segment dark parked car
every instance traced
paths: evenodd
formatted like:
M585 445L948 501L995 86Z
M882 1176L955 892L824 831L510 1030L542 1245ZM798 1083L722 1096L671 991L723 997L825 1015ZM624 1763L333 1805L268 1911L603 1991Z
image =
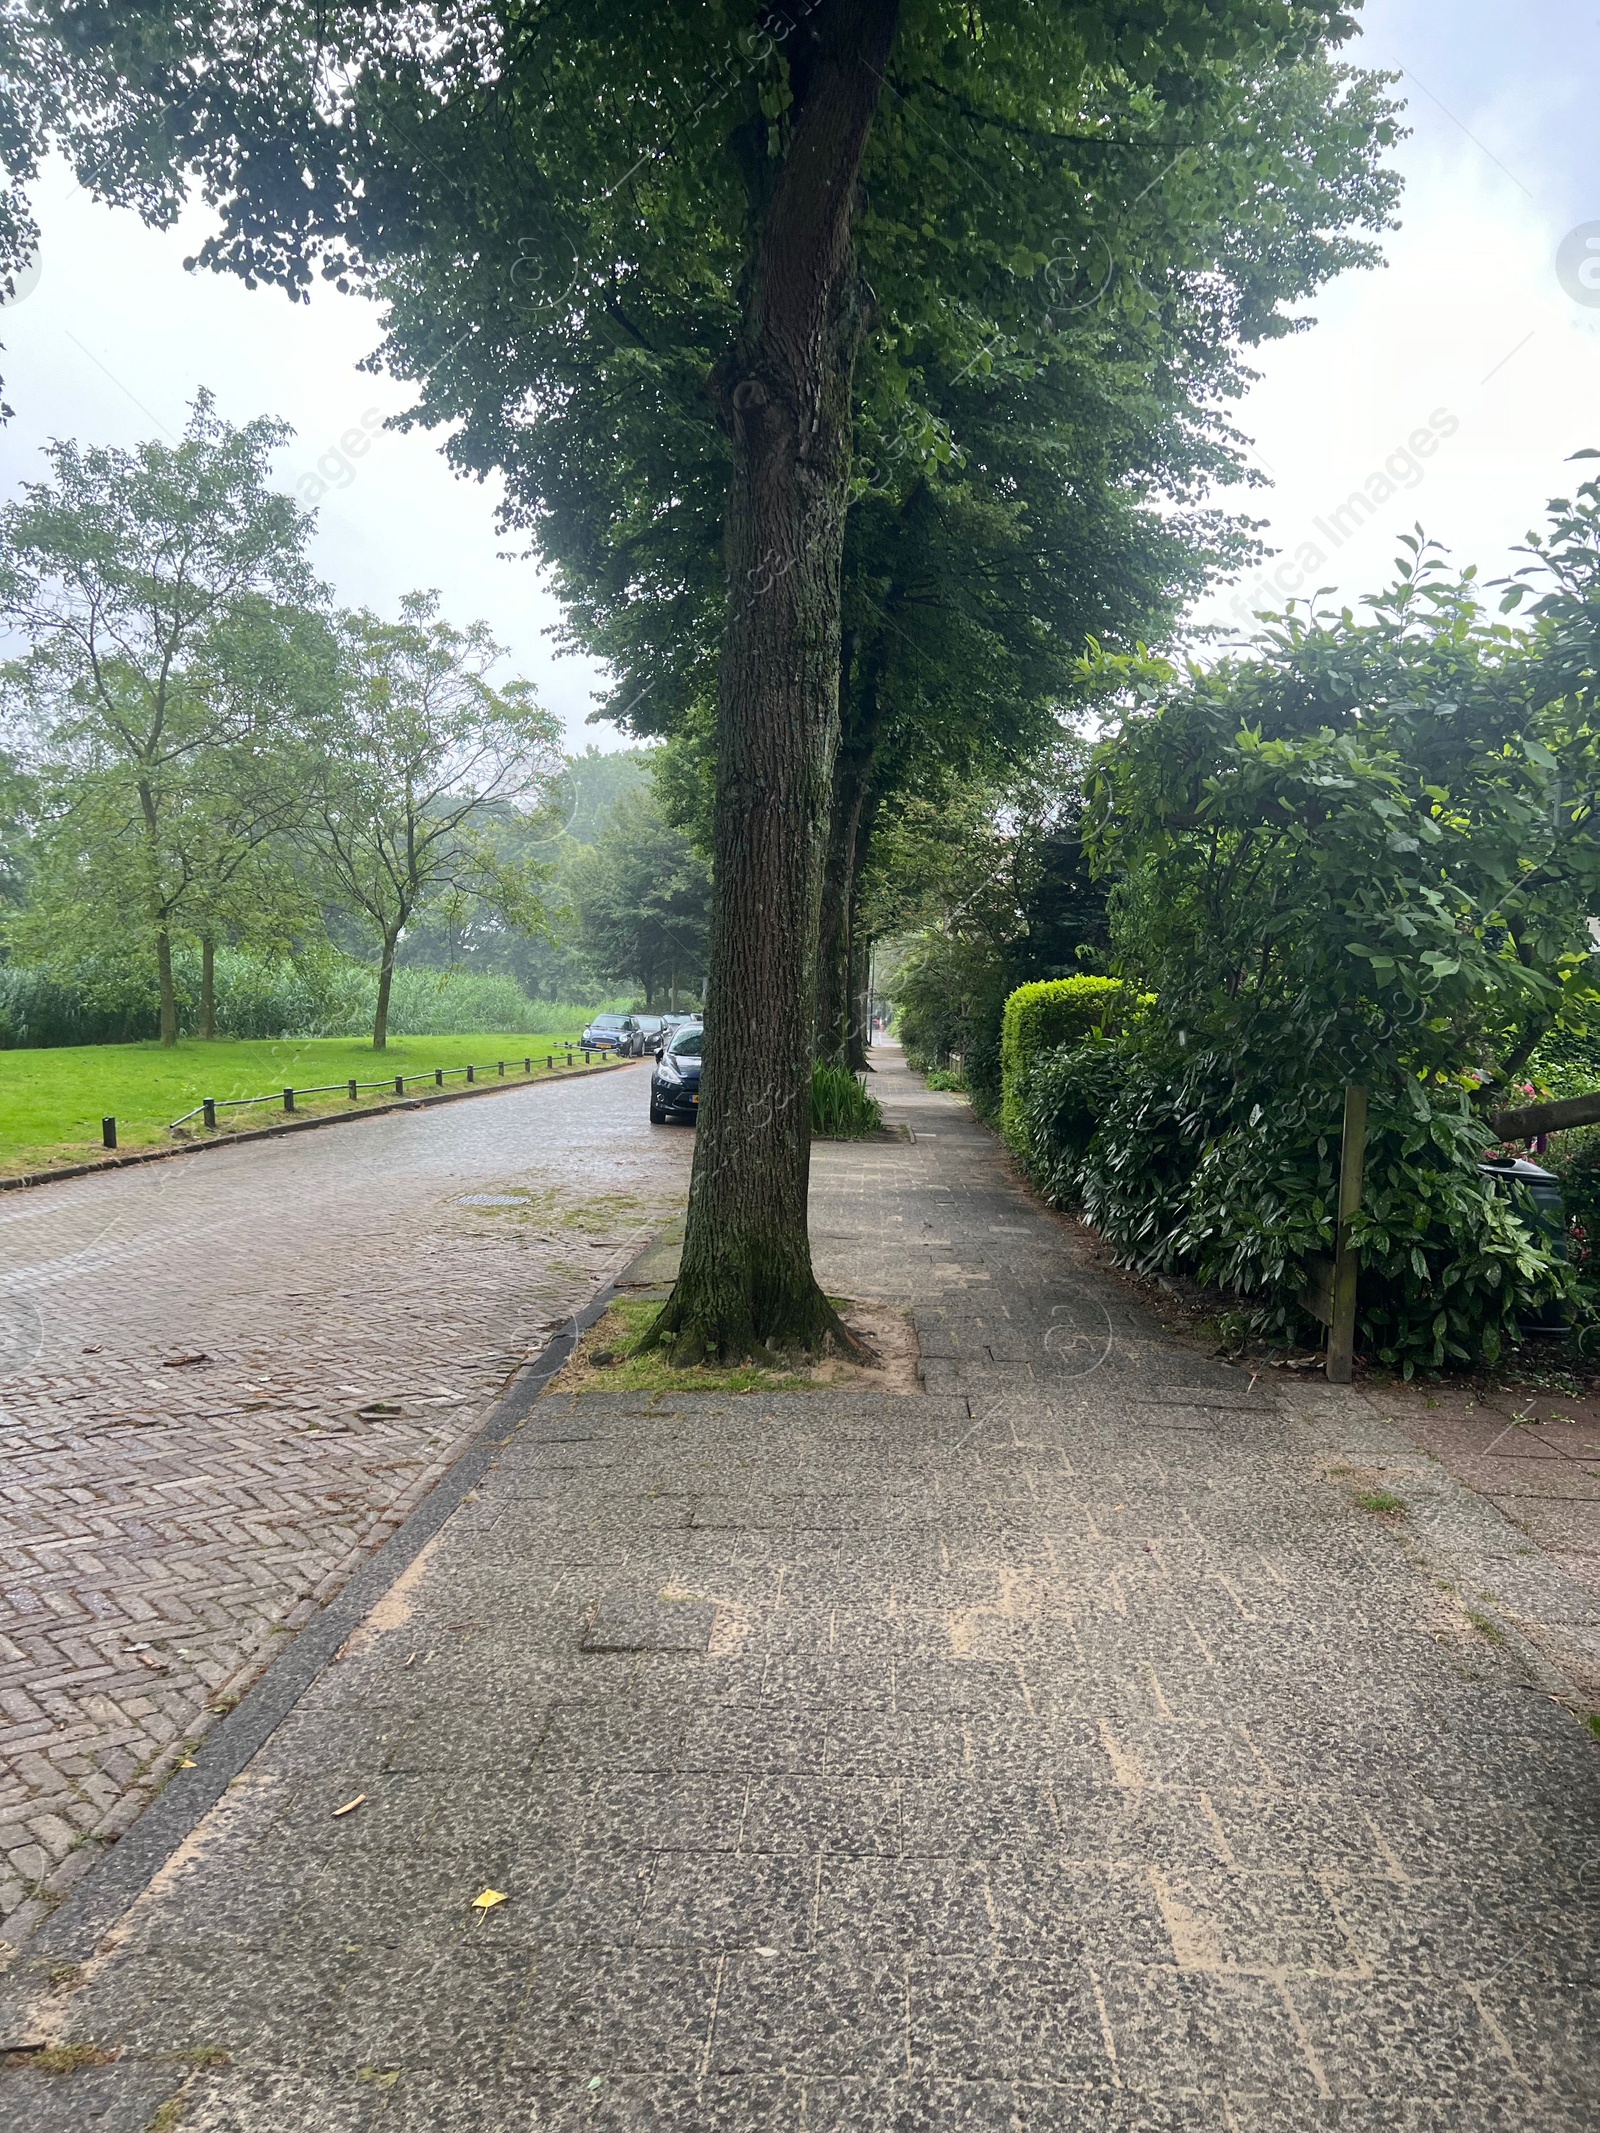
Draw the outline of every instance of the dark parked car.
M623 1056L639 1056L643 1049L637 1020L633 1017L614 1014L603 1014L594 1018L581 1034L580 1047L587 1050L614 1050Z
M669 1027L666 1018L647 1014L635 1018L639 1033L641 1054L648 1053L660 1058L669 1034Z
M666 1123L673 1119L683 1119L692 1123L697 1115L700 1091L702 1028L697 1024L680 1030L674 1035L652 1072L650 1099L650 1119L653 1124Z

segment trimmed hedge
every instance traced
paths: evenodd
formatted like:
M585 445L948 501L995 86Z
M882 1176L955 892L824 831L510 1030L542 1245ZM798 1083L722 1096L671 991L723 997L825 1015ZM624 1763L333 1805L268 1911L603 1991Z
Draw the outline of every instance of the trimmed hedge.
M1004 1006L1001 1035L1001 1131L1012 1148L1019 1148L1022 1090L1027 1072L1044 1053L1079 1044L1098 1029L1114 1030L1125 987L1121 979L1085 975L1026 984L1011 993Z

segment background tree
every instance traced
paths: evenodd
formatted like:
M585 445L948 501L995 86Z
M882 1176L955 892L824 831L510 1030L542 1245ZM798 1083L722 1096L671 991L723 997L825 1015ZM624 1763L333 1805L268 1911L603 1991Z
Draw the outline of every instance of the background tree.
M590 967L601 979L636 984L643 988L647 1007L657 1006L663 996L674 1010L682 994L698 1002L703 988L710 920L711 880L708 865L687 836L664 819L652 791L626 793L616 802L592 846L586 848L571 877L571 890L581 923L580 941Z
M173 214L192 174L223 218L207 259L299 290L316 270L371 278L391 303L385 360L422 383L422 419L452 423L458 463L506 470L514 506L581 587L594 568L649 572L652 529L689 517L711 533L728 588L714 646L687 636L678 664L696 674L716 654L718 785L706 1092L680 1280L660 1326L694 1352L814 1334L836 1321L811 1276L805 1211L818 919L839 710L842 557L856 430L942 442L916 391L931 346L947 375L1018 376L1103 284L1107 251L1123 266L1115 307L1128 319L1177 320L1197 358L1286 327L1277 307L1364 253L1342 233L1383 213L1370 159L1384 121L1369 96L1317 67L1322 46L1352 28L1340 6L1271 0L1170 0L1082 9L813 0L767 9L708 0L681 13L665 48L654 20L619 6L537 12L511 0L378 11L138 0L31 0L17 73L44 118L16 121L27 148L53 127L88 180L158 216ZM1188 194L1228 192L1264 203L1223 258L1191 244L1144 281L1125 233L1159 228ZM613 449L603 399L654 425L656 479ZM1298 171L1298 203L1279 196L1269 144L1279 108L1294 114L1282 158ZM636 562L601 552L617 517L627 520ZM601 513L569 520L566 501L585 488ZM660 581L667 604L696 592L681 576ZM1230 113L1236 154L1216 149Z
M1101 968L1110 949L1105 886L1093 878L1082 844L1083 794L1090 746L1073 730L1057 728L1055 743L1030 769L993 781L946 779L936 792L897 796L862 884L866 922L876 936L895 940L899 951L888 986L900 1036L915 1065L939 1066L958 1053L974 1105L991 1120L1000 1113L1000 1019L1008 993L1029 980L1091 973Z
M539 707L530 684L517 679L498 691L486 677L503 653L482 622L459 630L438 616L436 595L416 592L402 600L402 620L391 625L364 611L341 617L343 668L337 699L319 724L307 774L315 780L296 834L319 872L326 895L360 926L377 947L379 979L373 1034L374 1049L386 1048L389 1003L397 948L411 920L430 906L459 914L466 905L486 906L523 930L539 930L544 919L536 888L549 869L506 854L487 831L489 810L515 804L530 813L542 808L561 773L559 721Z
M162 1043L177 1042L173 939L203 916L220 883L285 815L280 733L328 663L326 630L314 608L319 592L303 553L307 524L292 501L267 487L269 455L290 433L266 417L237 429L216 417L211 395L200 393L178 446L152 441L129 452L56 441L48 450L54 481L25 484L22 499L0 509L0 614L28 641L29 651L0 670L0 702L27 734L40 782L54 863L43 871L37 924L70 917L151 956L157 976ZM235 783L222 768L250 757L251 776Z

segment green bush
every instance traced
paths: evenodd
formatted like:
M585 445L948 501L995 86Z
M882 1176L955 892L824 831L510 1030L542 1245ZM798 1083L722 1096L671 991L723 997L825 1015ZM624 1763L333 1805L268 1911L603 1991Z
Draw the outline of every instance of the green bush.
M1045 1053L1078 1043L1097 1029L1114 1030L1124 988L1122 980L1092 975L1027 983L1011 993L1004 1005L1001 1029L1001 1129L1009 1144L1020 1149L1022 1084L1032 1064Z
M925 1085L929 1090L944 1093L965 1093L967 1086L963 1073L954 1070L933 1068L924 1074Z
M830 1063L818 1062L814 1065L812 1081L811 1130L814 1137L857 1139L867 1137L882 1129L882 1109L853 1073Z
M1055 1203L1078 1206L1128 1264L1150 1273L1178 1273L1253 1304L1257 1332L1319 1342L1319 1329L1298 1303L1310 1257L1333 1248L1341 1126L1337 1093L1311 1086L1252 1095L1233 1080L1224 1053L1184 1057L1162 1031L1143 1031L1062 1048L1036 1062L1025 1078L1019 1108L1018 1150L1038 1188ZM1490 1131L1458 1087L1433 1089L1411 1077L1372 1091L1363 1208L1353 1230L1359 1261L1357 1347L1366 1357L1401 1372L1494 1362L1518 1336L1518 1323L1576 1295L1573 1270L1550 1253L1546 1239L1479 1172Z
M217 1030L224 1037L255 1039L367 1035L373 1025L378 979L373 967L327 951L295 959L257 957L224 946L216 951L214 973ZM0 965L0 1049L150 1040L160 1033L156 998L146 973L87 962L62 974L40 966ZM575 1033L592 1013L614 1007L613 1001L535 1002L507 975L409 965L395 971L388 1026L395 1037L531 1031ZM180 1029L192 1035L199 1025L201 962L198 950L182 949L174 958Z
M975 1108L984 1116L993 1117L1000 1103L999 1025L1009 983L1001 955L986 941L936 934L928 937L907 959L894 983L895 1030L904 1046L908 1064L918 1071L940 1068L957 1055Z

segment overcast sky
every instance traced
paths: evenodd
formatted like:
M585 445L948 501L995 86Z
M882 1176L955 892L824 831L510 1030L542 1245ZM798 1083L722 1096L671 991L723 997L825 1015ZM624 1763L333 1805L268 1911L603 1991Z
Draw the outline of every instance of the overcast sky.
M1240 419L1270 484L1250 504L1284 554L1270 567L1285 574L1207 603L1215 619L1329 583L1351 599L1386 579L1398 532L1415 522L1490 573L1509 567L1511 548L1576 474L1563 459L1600 438L1600 288L1557 266L1563 238L1582 261L1586 222L1600 240L1600 0L1370 0L1355 59L1401 73L1412 135L1396 152L1407 190L1384 270L1345 278L1314 301L1315 328L1267 350ZM294 488L353 430L369 441L359 456L326 459L335 481L321 502L314 559L344 600L391 611L404 590L437 585L456 620L484 616L568 727L573 745L617 743L613 728L584 726L596 677L581 661L553 656L554 607L527 562L502 557L491 489L455 478L427 435L383 432L380 418L406 405L406 391L356 368L376 336L370 307L320 286L309 307L181 266L199 226L160 235L91 202L56 169L38 197L43 240L36 279L0 317L11 424L0 432L0 493L43 471L38 447L53 434L119 444L182 427L186 404L204 383L235 421L270 410L297 430L278 471Z

